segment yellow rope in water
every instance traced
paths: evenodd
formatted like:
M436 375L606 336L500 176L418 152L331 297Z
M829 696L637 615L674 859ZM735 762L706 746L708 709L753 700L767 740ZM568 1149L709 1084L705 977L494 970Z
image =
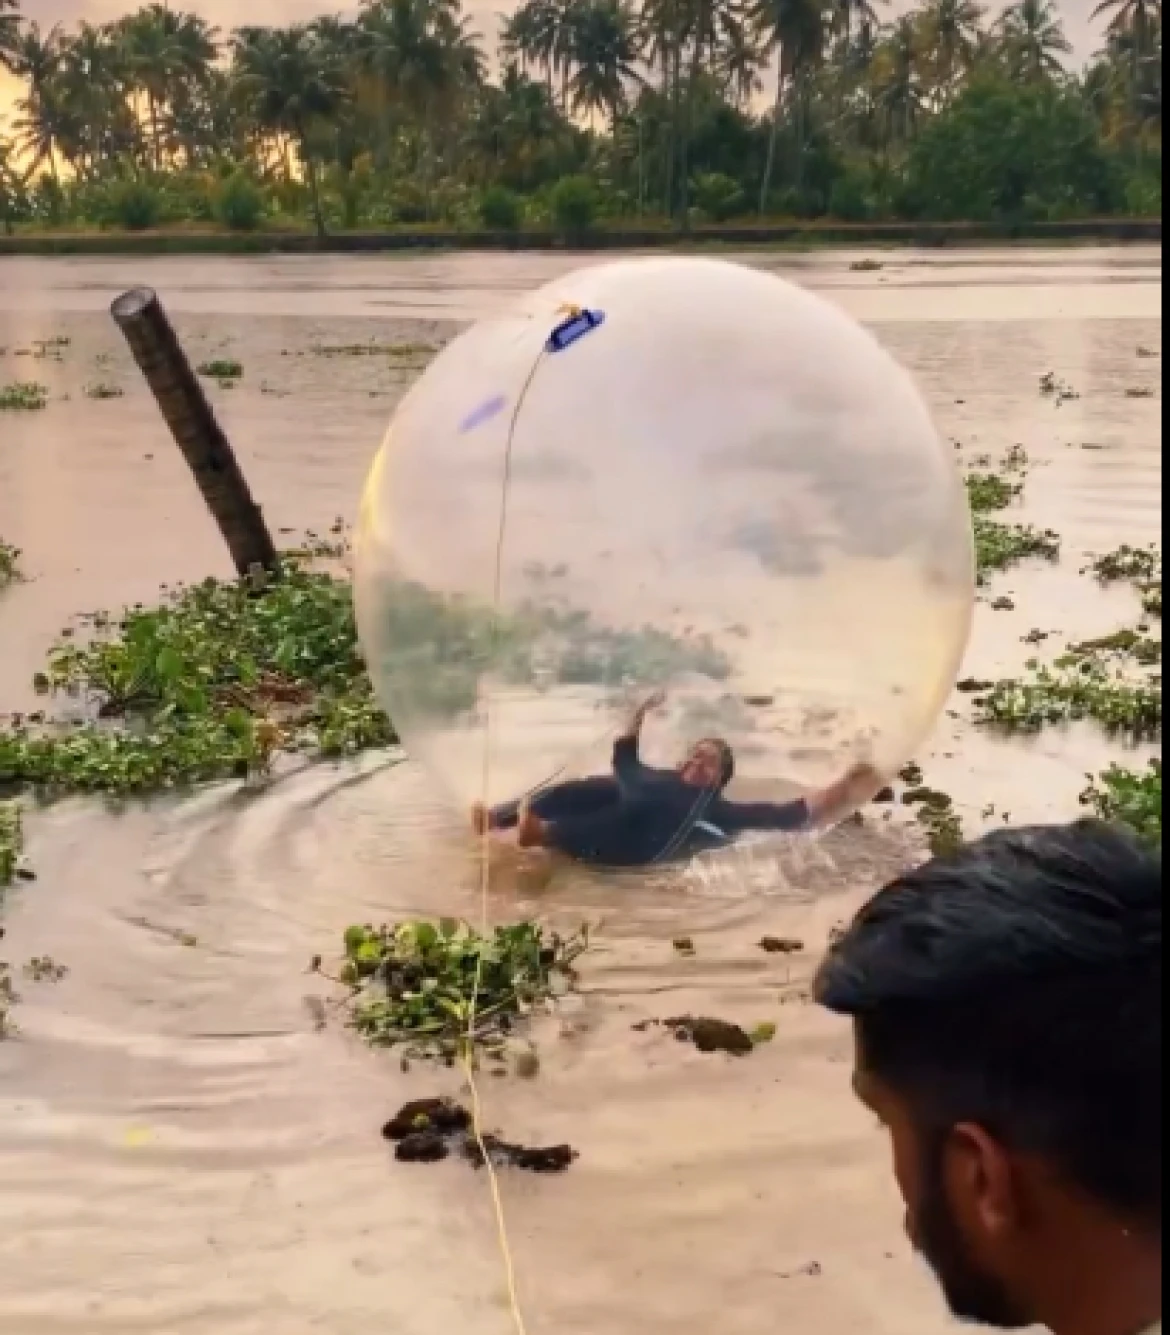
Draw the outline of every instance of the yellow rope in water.
M482 955L478 955L469 1008L467 1038L463 1046L462 1061L472 1103L472 1131L488 1175L501 1257L504 1269L509 1309L516 1335L527 1335L527 1328L521 1303L514 1256L511 1245L499 1176L486 1145L481 1094L475 1070L475 1038L482 981ZM504 451L500 514L495 546L492 597L492 640L497 634L502 593L504 549L511 486L513 445L518 416L544 356L543 350L534 363L522 387L511 416ZM490 829L485 827L480 844L480 931L485 937L490 928ZM490 693L485 698L484 744L480 788L481 800L487 803L490 791L493 719Z

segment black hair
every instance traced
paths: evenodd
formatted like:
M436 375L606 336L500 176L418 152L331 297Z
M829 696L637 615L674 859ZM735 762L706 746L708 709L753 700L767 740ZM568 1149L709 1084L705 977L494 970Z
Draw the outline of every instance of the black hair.
M733 749L725 739L718 737L709 737L700 740L696 745L696 749L700 746L710 746L716 748L719 754L720 764L719 792L725 789L733 780L735 773L735 762Z
M814 992L822 1006L855 1018L861 1065L902 1098L928 1135L965 1120L977 1122L1009 1148L1043 1157L1076 1187L1119 1213L1162 1228L1162 914L1161 857L1120 828L1087 819L1068 826L1003 830L895 880L870 901L830 951L818 974Z

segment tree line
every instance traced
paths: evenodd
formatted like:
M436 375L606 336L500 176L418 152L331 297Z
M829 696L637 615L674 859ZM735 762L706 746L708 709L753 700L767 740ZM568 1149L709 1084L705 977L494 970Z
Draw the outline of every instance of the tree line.
M196 15L156 2L109 23L44 29L13 0L0 0L0 61L18 81L16 108L0 128L0 215L8 228L220 223L233 229L311 224L319 231L410 225L587 228L606 219L678 226L751 217L1020 220L1161 213L1162 0L1103 0L1095 13L1102 49L1079 70L1055 0L1018 0L994 21L979 0L923 0L911 13L887 21L876 0L525 0L503 24L493 62L456 0L365 0L353 21L330 17L286 27L242 27L224 34Z

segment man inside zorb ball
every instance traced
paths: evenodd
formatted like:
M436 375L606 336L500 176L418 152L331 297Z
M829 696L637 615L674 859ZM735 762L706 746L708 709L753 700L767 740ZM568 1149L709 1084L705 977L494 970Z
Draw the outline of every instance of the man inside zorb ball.
M655 693L637 708L613 748L612 773L559 783L524 798L490 808L478 802L471 813L475 832L514 830L519 848L544 848L584 862L613 867L643 866L681 859L729 845L735 836L750 831L798 832L821 826L870 797L882 776L866 763L855 764L840 780L798 799L782 802L735 802L723 796L734 775L734 749L718 736L699 740L675 769L647 766L639 756L639 740L646 715L665 701L663 693Z
M935 726L957 676L970 628L974 587L972 520L964 483L912 380L875 338L832 303L762 270L706 259L659 257L594 266L556 280L468 330L445 349L402 401L368 483L357 544L357 619L373 682L406 747L471 818L476 832L602 867L654 866L770 834L820 831L854 813L907 763Z

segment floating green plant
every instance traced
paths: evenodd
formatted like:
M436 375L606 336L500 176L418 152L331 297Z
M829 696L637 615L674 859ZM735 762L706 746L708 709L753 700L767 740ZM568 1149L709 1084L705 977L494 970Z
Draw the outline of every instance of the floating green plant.
M535 1010L548 1007L575 985L574 965L590 945L586 928L566 938L528 921L499 927L484 935L461 920L445 919L438 922L410 921L387 927L353 926L345 932L345 958L338 981L353 990L345 1005L352 1026L374 1046L402 1046L405 1056L451 1060L471 1047L502 1057L518 1023Z
M0 411L39 411L44 409L48 402L48 391L46 387L36 382L15 382L0 387Z

